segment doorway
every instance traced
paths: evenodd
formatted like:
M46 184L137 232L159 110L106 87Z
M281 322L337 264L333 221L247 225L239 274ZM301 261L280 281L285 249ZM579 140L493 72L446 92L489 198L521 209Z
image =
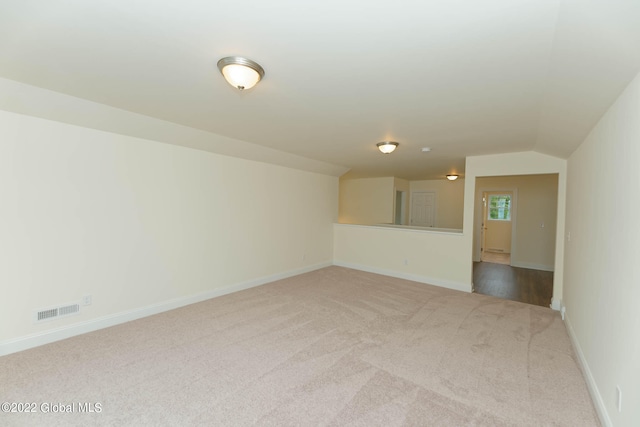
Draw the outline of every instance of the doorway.
M476 177L473 243L473 282L474 292L549 307L553 293L553 287L556 241L556 227L558 211L558 195L559 189L558 174L541 174L492 177ZM491 237L492 227L508 224L509 216L511 221L511 231L510 248L504 235L501 241ZM509 264L506 265L506 254L510 255Z
M412 226L427 227L434 227L435 223L436 209L436 192L411 192L411 219L410 221Z
M394 225L404 225L405 213L405 209L406 191L400 191L396 190L395 203L395 212Z
M480 261L500 264L511 265L511 255L513 228L512 225L515 219L514 210L514 199L512 190L503 190L499 191L482 191L482 205Z

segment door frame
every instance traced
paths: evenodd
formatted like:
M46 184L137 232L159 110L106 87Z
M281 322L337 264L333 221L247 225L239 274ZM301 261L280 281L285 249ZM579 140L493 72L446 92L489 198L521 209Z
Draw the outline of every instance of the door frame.
M483 193L510 192L512 195L511 222L511 262L512 264L516 253L516 243L517 204L517 187L483 187L477 189L475 196L476 200L475 205L473 243L473 262L481 261L482 230L483 212Z
M434 195L433 212L433 221L434 225L432 226L434 229L437 222L437 212L438 192L434 190L414 190L410 192L409 220L409 225L413 227L413 220L412 216L414 199L414 193L429 193Z
M407 190L399 190L394 187L394 200L393 207L394 205L393 214L393 224L397 225L408 225L404 223L407 217L406 207L407 203ZM397 199L398 193L401 193L401 203L400 210L401 222L400 224L396 224L397 214L398 216L397 207Z

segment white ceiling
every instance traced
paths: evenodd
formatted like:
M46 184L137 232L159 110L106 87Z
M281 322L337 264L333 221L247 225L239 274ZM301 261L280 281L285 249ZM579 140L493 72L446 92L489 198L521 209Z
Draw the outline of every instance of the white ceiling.
M92 101L322 161L351 168L348 177L393 176L408 179L435 179L451 172L464 173L464 156L532 150L567 158L640 69L640 0L394 0L327 0L312 3L295 0L183 0L179 2L152 0L0 0L0 76ZM267 70L264 80L250 91L238 92L225 82L215 66L219 58L232 55L246 56L260 63ZM401 143L397 151L389 156L377 152L374 144L387 138ZM433 148L428 155L419 151L424 145Z

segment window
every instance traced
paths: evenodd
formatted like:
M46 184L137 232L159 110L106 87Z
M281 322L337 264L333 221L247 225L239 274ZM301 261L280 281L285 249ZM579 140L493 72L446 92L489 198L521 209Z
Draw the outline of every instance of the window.
M503 194L492 194L494 195L489 195L488 220L494 220L511 221L511 196Z

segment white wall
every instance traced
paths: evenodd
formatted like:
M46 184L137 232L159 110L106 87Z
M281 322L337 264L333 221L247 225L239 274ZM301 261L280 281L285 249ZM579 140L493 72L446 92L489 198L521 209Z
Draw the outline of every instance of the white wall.
M380 178L344 179L340 180L339 187L339 220L342 223L353 224L390 224L394 223L395 190L394 189L395 181L394 177L382 177Z
M587 377L596 397L596 404L606 424L620 426L640 426L640 223L638 217L640 210L640 77L639 74L595 127L583 143L571 156L568 163L567 198L567 235L565 273L563 302L566 307L567 321L587 370ZM622 390L622 412L618 412L616 400L616 385Z
M443 180L432 180L410 181L410 192L423 191L436 192L436 210L435 227L440 228L462 229L463 225L464 201L464 179L459 178L455 181Z
M46 341L46 333L127 313L194 297L211 295L220 290L250 284L331 264L333 247L333 223L337 218L338 181L336 177L303 171L26 116L0 110L0 282L2 289L0 313L0 353L8 352L34 337ZM32 323L33 310L74 302L89 294L94 298L91 306L83 307L80 315L40 324Z

